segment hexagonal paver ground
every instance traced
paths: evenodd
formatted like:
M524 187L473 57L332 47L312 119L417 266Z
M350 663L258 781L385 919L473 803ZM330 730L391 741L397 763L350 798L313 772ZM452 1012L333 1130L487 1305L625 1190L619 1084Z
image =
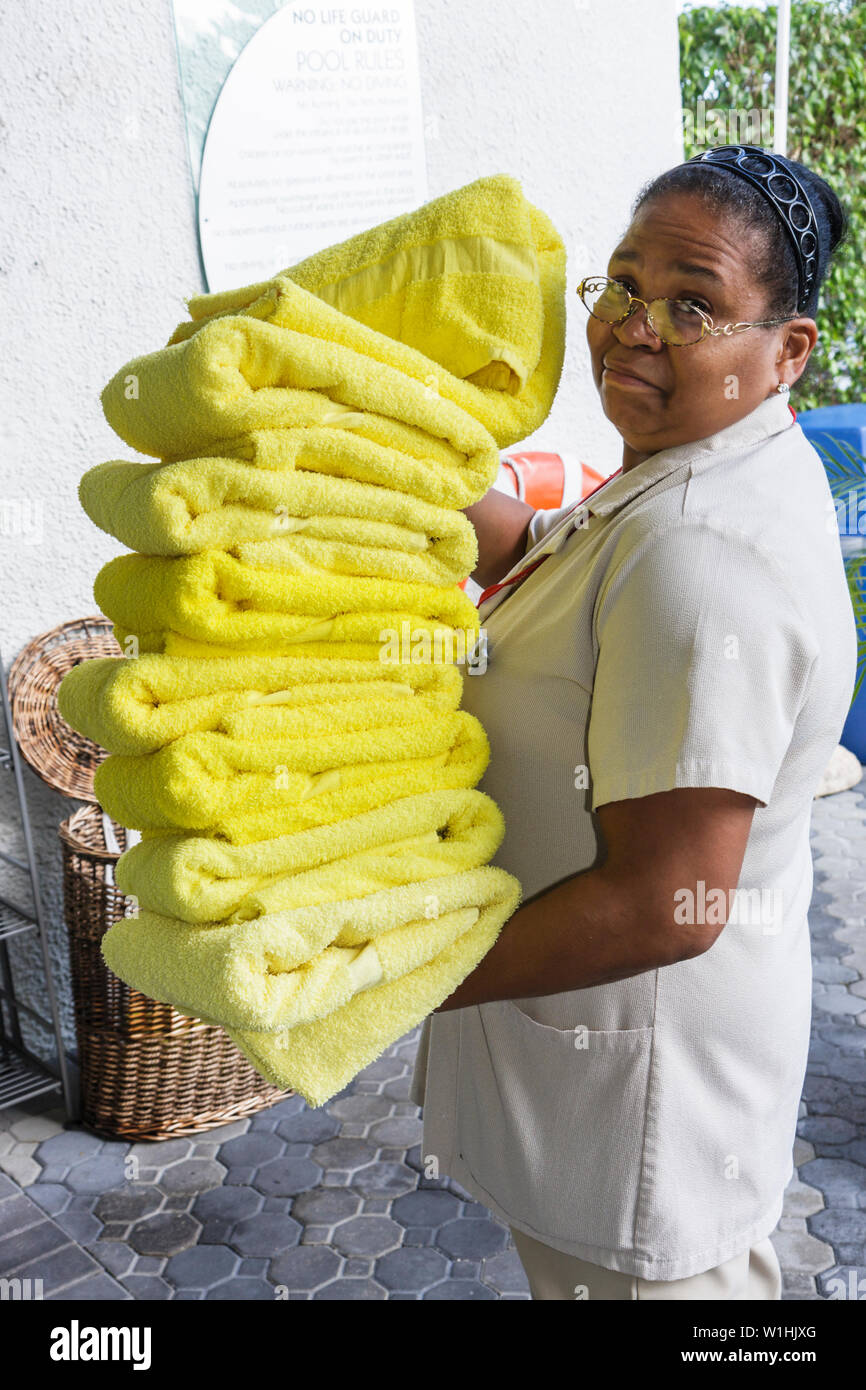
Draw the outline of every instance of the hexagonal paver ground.
M394 1045L325 1106L313 1111L297 1096L221 1128L156 1144L112 1141L63 1124L64 1115L49 1098L0 1112L0 1275L43 1280L43 1297L137 1300L527 1300L527 1281L507 1228L447 1177L430 1183L421 1171L419 1111L408 1099L417 1030ZM784 1213L773 1239L782 1265L786 1300L866 1298L866 883L866 777L857 788L814 802L812 837L816 885L810 914L814 962L813 1037L794 1158L797 1171L786 1193Z

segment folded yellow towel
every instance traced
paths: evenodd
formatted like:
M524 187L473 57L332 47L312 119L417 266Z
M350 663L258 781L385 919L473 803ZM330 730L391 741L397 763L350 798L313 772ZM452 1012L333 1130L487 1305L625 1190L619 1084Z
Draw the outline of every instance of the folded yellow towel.
M338 727L365 727L369 720L369 699L377 700L383 720L412 719L412 707L457 709L462 695L462 677L456 665L382 662L373 648L373 659L346 656L342 644L333 657L228 655L227 659L193 659L145 653L139 659L94 658L70 669L57 689L58 711L71 726L112 753L134 756L154 751L185 734L198 731L250 732L257 723L266 727L273 710L291 711L292 732L310 734Z
M241 846L192 835L167 835L141 841L122 854L116 866L115 881L124 893L135 898L142 909L191 922L251 919L281 910L358 897L384 888L481 866L492 858L504 838L504 821L496 804L485 793L470 789L453 789L400 798L379 808L331 824Z
M385 889L362 897L273 913L251 922L188 924L143 911L137 918L124 918L109 929L103 940L102 953L110 968L133 987L194 1017L217 1017L224 1026L271 1032L327 1016L361 990L407 975L435 958L476 922L487 905L500 903L514 881L497 869L485 867Z
M451 509L466 507L483 495L491 485L499 467L499 455L491 437L485 449L467 454L447 439L401 421L371 412L359 411L314 392L294 392L292 410L295 426L251 431L213 441L212 455L249 464L258 469L282 472L294 470L374 484Z
M478 611L472 602L458 586L441 586L341 575L317 576L314 584L300 575L287 574L274 567L245 563L222 551L214 550L188 557L168 558L131 554L112 559L97 573L93 592L100 610L123 630L144 634L169 629L199 641L254 647L289 641L382 641L384 631L400 631L402 622L419 619L441 629L442 640L458 632L473 640L479 632Z
M478 554L474 528L465 515L374 484L309 472L273 472L228 459L209 458L162 465L109 461L86 472L78 489L82 506L94 522L132 548L150 555L176 556L211 549L226 550L241 558L303 571L309 575L319 569L363 576L390 578L443 585L461 581L474 569Z
M189 734L153 754L133 758L113 754L95 770L94 792L103 808L123 826L141 830L187 829L221 836L240 844L330 823L382 805L399 796L445 788L475 786L489 761L489 744L480 722L464 710L443 718L438 727L408 731L414 738L415 756L323 768L326 759L314 748L307 759L310 771L293 771L287 765L292 752L287 742L249 744L211 733Z
M566 250L549 217L527 201L517 178L501 174L482 178L306 258L271 280L241 289L193 297L188 303L193 322L179 325L170 341L180 342L219 315L246 313L287 327L298 327L294 303L285 291L286 280L304 288L338 311L344 323L342 342L357 342L356 325L364 325L389 341L404 345L399 359L385 347L383 358L425 381L432 362L446 369L436 389L487 425L502 448L526 437L542 422L550 409L560 374L565 342L564 283Z
M252 1032L227 1028L228 1035L259 1072L275 1085L296 1090L312 1107L321 1106L343 1088L353 1077L442 1003L479 963L495 943L501 928L521 902L520 882L499 868L489 867L474 873L495 874L501 887L494 890L481 910L478 921L427 964L398 978L371 987L355 995L348 1003L321 1019L279 1032Z
M288 328L243 315L218 318L204 325L192 338L130 361L111 380L102 393L103 410L111 427L132 448L168 461L203 453L214 455L213 445L222 438L260 430L297 426L299 395L317 392L340 405L397 419L444 440L464 456L479 456L474 468L485 467L492 483L496 471L496 445L486 428L436 389L435 373L445 376L444 370L417 353L416 377L387 362L388 356L410 351L357 325L287 280L285 294L295 301L297 328ZM351 325L357 335L374 339L380 359L341 344L333 335Z

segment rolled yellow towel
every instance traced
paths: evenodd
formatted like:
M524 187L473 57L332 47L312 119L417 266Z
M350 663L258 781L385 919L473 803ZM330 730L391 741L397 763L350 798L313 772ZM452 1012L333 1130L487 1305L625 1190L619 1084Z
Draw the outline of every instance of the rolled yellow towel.
M187 829L222 836L239 844L325 824L381 806L398 796L453 787L475 786L489 761L489 744L480 722L467 712L457 711L436 728L418 734L415 756L316 769L323 760L318 749L310 752L311 771L296 771L288 768L286 744L264 745L233 741L211 733L187 735L153 754L134 759L113 754L95 770L94 792L103 808L122 825L139 830Z
M349 479L308 472L273 472L228 459L210 458L167 464L141 464L113 459L86 472L78 489L83 508L96 524L134 549L150 555L176 556L211 549L226 550L238 557L304 571L309 575L318 570L436 584L458 583L474 569L478 554L474 529L464 513L424 502L407 493Z
M471 789L452 789L403 797L369 812L292 834L239 846L201 836L172 834L143 840L122 854L115 869L116 884L144 910L192 922L251 919L285 909L356 897L384 888L481 866L491 859L502 841L505 823L496 804L482 792Z
M195 640L259 648L292 640L381 641L383 632L400 632L402 622L417 619L419 630L427 622L447 641L449 632L462 634L465 642L478 636L479 622L476 607L458 586L441 587L351 576L316 576L316 582L269 567L245 563L220 550L177 559L131 554L112 559L99 571L93 589L98 608L121 629L142 634L168 629Z
M292 728L284 731L308 734L341 728L364 727L369 723L371 699L385 722L415 719L414 709L457 709L462 693L462 677L456 665L386 662L372 658L345 656L343 646L333 658L296 656L273 657L233 654L224 659L195 659L147 653L136 659L96 658L72 667L57 690L58 710L71 726L110 752L134 756L151 752L190 732L217 730L239 733L273 725L274 713L286 723L290 710Z
M327 1017L361 990L402 978L436 958L479 920L486 908L496 913L512 900L515 881L502 870L486 867L400 886L356 898L274 913L251 922L188 924L146 913L117 921L102 938L102 953L110 968L129 985L192 1016L238 1028L270 1032Z

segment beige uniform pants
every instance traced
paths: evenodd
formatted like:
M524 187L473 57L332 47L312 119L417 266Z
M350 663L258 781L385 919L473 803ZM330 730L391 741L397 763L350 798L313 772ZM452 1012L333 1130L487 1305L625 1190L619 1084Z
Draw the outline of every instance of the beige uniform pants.
M773 1245L768 1237L718 1266L689 1277L670 1281L653 1280L611 1270L556 1250L515 1228L510 1227L515 1246L527 1275L533 1300L650 1300L777 1300L781 1298L781 1271Z

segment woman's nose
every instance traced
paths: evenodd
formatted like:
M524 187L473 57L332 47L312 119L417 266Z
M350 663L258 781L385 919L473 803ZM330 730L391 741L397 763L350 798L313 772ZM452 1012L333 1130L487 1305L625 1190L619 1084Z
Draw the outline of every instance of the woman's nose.
M632 346L647 346L653 348L659 348L663 346L662 341L649 325L646 310L642 304L637 303L633 305L632 311L628 318L618 325L614 326L612 330L617 338L623 345Z

